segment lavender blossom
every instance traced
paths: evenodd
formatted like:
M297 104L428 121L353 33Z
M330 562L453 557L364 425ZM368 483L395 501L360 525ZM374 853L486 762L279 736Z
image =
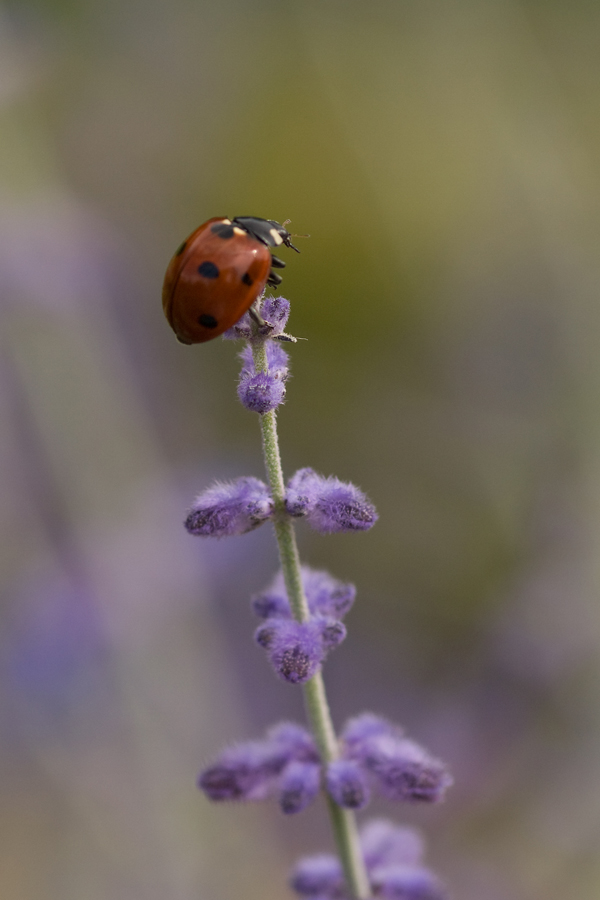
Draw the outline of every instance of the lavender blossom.
M389 900L445 900L447 894L439 879L427 868L397 864L377 869L371 872L371 885L375 894Z
M217 483L200 494L193 503L185 522L185 527L192 535L220 537L243 534L254 529L273 516L274 504L266 484L257 478L244 477L228 483Z
M275 786L275 780L290 759L282 747L273 742L265 741L251 741L227 748L222 752L217 762L202 772L198 781L198 785L212 801L218 801L239 799L248 800L262 800L269 796Z
M282 347L272 341L266 341L267 370L257 372L254 365L251 349L247 344L240 354L243 363L237 392L241 403L249 410L263 415L279 406L285 397L285 382L288 378L289 370L288 366L289 362L288 355Z
M243 800L263 800L278 792L282 809L287 813L299 812L317 795L320 783L320 766L319 757L313 738L305 728L294 723L284 722L270 729L265 739L245 742L224 749L216 761L201 773L197 784L212 801Z
M337 858L330 854L321 854L301 859L295 866L290 879L290 886L294 891L302 896L314 898L342 898L345 894L342 866Z
M371 869L396 863L412 865L416 866L422 862L424 854L424 842L419 832L412 827L396 825L388 820L382 819L376 819L368 821L361 831L361 845L367 868Z
M323 639L322 623L318 621L300 623L292 619L271 619L258 628L255 634L255 641L266 650L269 660L275 671L283 680L295 684L306 683L316 674L327 653L327 648Z
M426 750L413 741L403 737L401 731L384 719L368 714L349 721L342 735L345 756L358 761L373 777L373 782L378 792L390 800L416 802L420 801L435 802L442 800L448 787L452 784L452 779L443 763L428 754Z
M341 740L345 746L347 755L359 754L363 746L369 739L385 735L400 738L404 733L402 728L383 717L370 712L366 712L353 717L347 721L341 734Z
M324 571L314 570L307 566L301 566L302 581L309 609L312 614L321 615L340 620L346 614L353 604L356 594L354 585L337 580ZM291 618L291 611L281 570L267 589L252 598L252 606L255 614L262 618L280 617Z
M326 775L326 787L329 794L339 806L350 809L360 809L367 805L370 799L370 790L366 774L357 762L350 760L340 759L332 762L327 766Z
M280 790L279 801L282 811L287 814L293 814L301 811L308 806L317 795L320 788L320 764L294 761L287 766L282 775L279 786Z
M326 477L320 476L312 468L305 468L297 471L289 481L286 497L286 508L289 514L295 517L306 517L312 528L324 534L347 531L361 531L370 529L378 517L375 509L364 493L352 484L342 482L334 476Z
M281 335L289 340L289 336L285 335L284 329L288 319L290 310L290 304L288 300L282 297L263 297L255 304L259 307L261 316L265 321L265 325L259 328L259 332L263 337L276 339ZM243 339L250 340L252 336L253 323L249 313L245 313L234 326L223 333L222 338L229 340Z
M441 883L431 871L422 865L423 846L419 834L412 829L381 820L368 822L360 831L360 844L367 870L371 889L375 895L391 900L445 900L447 894ZM341 864L335 856L328 854L319 854L299 860L291 874L290 885L298 895L316 900L349 900Z
M225 749L214 764L201 773L199 785L212 800L244 799L263 800L278 792L283 812L299 812L317 795L321 780L330 796L339 806L349 809L361 809L369 803L372 789L391 800L410 802L440 800L451 780L444 766L418 745L402 736L402 729L381 717L366 713L348 720L340 738L341 758L323 763L312 735L302 726L289 722L280 723L270 729L264 740L246 742ZM306 672L319 665L306 649L312 640L318 640L320 619L302 625L291 619L272 619L260 626L257 633L259 641L271 655L282 634L292 637L283 640L284 650L279 649L278 671L283 679L296 684L307 677ZM375 821L362 833L365 852L372 866L400 862L413 865L420 861L423 847L411 830L405 831L382 821ZM320 659L323 649L321 644L317 649L316 660Z

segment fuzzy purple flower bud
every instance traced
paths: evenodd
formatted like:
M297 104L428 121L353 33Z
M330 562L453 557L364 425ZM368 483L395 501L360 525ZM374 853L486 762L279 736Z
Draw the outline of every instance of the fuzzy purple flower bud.
M271 728L267 733L267 739L274 744L282 748L290 760L319 763L320 759L317 747L312 734L304 727L292 722L281 722Z
M259 328L259 332L266 336L276 338L283 333L290 311L290 304L288 300L282 297L263 297L258 304L260 313L266 324L264 328ZM252 322L249 313L245 313L236 324L222 334L224 339L233 340L242 338L248 340L252 335Z
M272 341L265 341L265 349L267 360L267 369L271 372L278 373L279 377L283 379L287 377L289 369L289 355L280 344ZM245 345L240 352L239 356L242 362L241 376L256 374L251 345Z
M273 515L274 503L266 484L257 478L244 477L228 483L217 483L200 494L193 503L185 522L185 527L192 535L220 537L243 534L256 528Z
M403 729L383 717L370 712L366 712L352 718L347 721L341 734L341 739L346 748L346 755L360 754L362 746L371 738L387 735L399 738L404 734Z
M360 840L366 866L370 870L376 867L398 863L415 866L421 863L424 855L424 842L418 831L408 826L399 826L387 820L381 819L370 820L360 831Z
M307 566L301 566L301 572L304 589L309 608L312 614L340 620L350 609L355 599L356 589L351 583L344 583L334 578L325 571L314 570ZM252 598L252 606L255 614L262 618L281 617L291 618L291 612L281 570L267 589Z
M267 361L267 370L263 372L257 372L254 365L251 347L246 345L240 354L243 364L238 389L238 396L241 402L247 409L262 415L276 408L283 401L285 394L285 382L289 374L288 369L289 360L286 352L280 345L272 341L266 341L265 346Z
M339 806L350 809L360 809L367 805L371 796L366 774L358 764L351 760L338 759L329 764L326 771L326 785L328 793Z
M444 900L447 896L445 889L435 875L427 868L397 864L375 869L371 874L371 885L375 894L389 900Z
M263 415L275 409L282 403L285 396L285 382L275 374L270 372L258 372L257 374L241 378L237 390L239 401L250 411Z
M279 783L280 794L279 801L282 811L287 814L294 814L300 812L309 805L319 792L320 784L320 764L294 761L285 768Z
M352 753L373 776L379 792L390 800L416 802L437 802L443 799L446 791L453 781L444 764L430 755L419 745L411 740L388 735L382 735L365 741L363 745L356 745Z
M251 741L224 749L216 763L206 769L200 774L198 785L212 801L236 800L261 800L270 795L274 788L276 779L288 762L289 756L281 746L265 741Z
M283 333L289 317L290 311L290 302L282 296L276 297L266 297L263 302L261 308L261 316L274 327L270 334L274 337Z
M319 475L310 468L304 468L295 473L289 481L286 496L286 508L289 514L295 517L304 516L315 530L325 534L346 531L369 530L378 518L375 508L369 501L364 493L350 483L345 483L333 476L327 478Z
M291 874L290 885L293 890L302 896L314 898L333 898L342 897L344 893L344 881L342 868L340 862L335 856L328 854L320 854L300 859Z
M319 623L309 622L302 623L286 619L270 619L255 632L255 641L266 650L270 661L277 674L284 680L296 684L303 683L311 679L318 670L325 656L325 652Z
M311 620L319 627L323 645L327 652L335 648L341 644L347 635L347 631L345 625L340 621L328 617L316 616Z

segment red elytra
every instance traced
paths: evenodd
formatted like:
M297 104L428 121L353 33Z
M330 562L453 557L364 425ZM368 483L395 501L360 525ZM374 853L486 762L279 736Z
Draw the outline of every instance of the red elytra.
M275 285L281 282L281 277L271 270L272 266L282 267L286 264L271 254L268 247L283 244L294 249L290 234L278 222L252 217L239 217L232 220L222 217L210 219L197 228L182 244L169 263L165 277L162 294L163 310L179 341L186 344L201 343L217 337L237 322L260 295L267 284Z

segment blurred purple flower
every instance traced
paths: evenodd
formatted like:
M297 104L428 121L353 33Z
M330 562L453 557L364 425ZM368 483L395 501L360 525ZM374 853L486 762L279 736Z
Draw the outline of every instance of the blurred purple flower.
M303 586L310 612L337 619L343 618L353 604L356 594L355 585L339 581L325 571L314 570L307 566L302 566L301 570ZM291 619L291 611L288 600L282 572L280 571L266 590L252 597L252 607L256 615L266 619L279 616Z
M313 799L319 788L320 769L318 752L309 731L294 723L281 723L269 730L264 740L245 742L226 749L221 753L216 763L204 770L199 777L198 785L211 800L260 800L279 792L281 809L288 814L299 812Z
M401 737L401 730L381 718L367 714L348 721L340 738L341 757L323 768L314 739L304 727L291 723L282 723L270 729L264 741L251 741L225 749L214 764L201 774L198 784L212 800L241 799L262 800L278 791L284 812L299 812L312 800L319 790L322 767L324 786L334 801L346 809L360 809L368 804L373 786L388 799L404 801L441 800L450 780L444 766L430 756L418 745ZM398 856L398 845L406 857L407 838L397 829L390 832L372 824L364 833L365 850L372 865L385 865ZM395 751L389 752L383 766L372 748L373 742L387 740ZM346 733L357 735L358 725L370 726L364 741L345 741ZM416 861L421 852L421 845L412 838L412 856L402 861ZM300 624L286 620L276 620L262 626ZM373 736L375 719L386 733ZM372 755L365 755L367 744Z
M360 809L367 805L370 799L370 789L367 775L356 761L345 759L338 759L328 765L326 771L326 787L329 794L339 806L350 809Z
M394 900L444 900L446 893L441 883L431 871L422 865L423 845L418 833L410 828L399 826L384 820L372 820L361 829L360 842L372 889L375 895ZM291 874L290 885L297 894L317 900L350 900L346 890L341 863L334 855L319 854L299 860Z
M381 795L393 801L424 802L437 802L443 800L446 790L454 782L445 765L430 755L417 743L404 737L400 729L383 718L367 714L350 720L341 735L341 740L344 746L343 755L358 762L371 775L374 787Z
M294 684L306 683L315 675L331 647L331 622L320 617L301 623L293 619L273 618L260 626L255 633L255 641L266 650L268 658L276 673L284 680ZM337 646L345 636L345 628L341 623L337 623L344 632L338 635Z

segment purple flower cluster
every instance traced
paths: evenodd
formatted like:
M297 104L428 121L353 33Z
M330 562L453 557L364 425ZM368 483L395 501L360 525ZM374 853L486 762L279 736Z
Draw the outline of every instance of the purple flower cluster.
M215 801L234 800L261 800L277 794L282 811L288 814L299 812L307 806L317 794L320 788L320 765L318 752L312 736L306 729L293 723L280 723L269 730L264 740L241 743L225 749L214 764L202 772L198 782L199 786L210 799Z
M447 894L441 883L433 873L422 864L424 850L422 838L414 829L396 825L385 820L370 820L360 831L360 843L373 895L390 900L445 900ZM340 861L334 855L320 854L302 859L295 865L289 884L298 895L315 900L349 900Z
M283 574L279 573L266 591L253 597L252 604L255 614L266 620L255 632L255 641L266 650L269 660L275 671L283 680L296 684L309 681L319 669L329 652L340 644L346 636L346 629L341 620L354 601L355 591L353 584L344 584L323 571L316 571L303 566L301 570L304 590L310 613L309 621L300 623L293 618L284 583Z
M202 772L198 784L211 800L261 800L278 793L281 807L285 813L296 813L305 808L317 794L322 783L330 796L339 806L349 809L359 809L367 806L373 791L393 801L418 802L435 802L441 800L452 781L444 764L433 758L419 745L403 736L402 730L385 719L369 712L348 720L341 734L339 743L340 757L324 766L313 739L304 727L291 723L283 723L272 728L263 741L250 741L225 749L214 764Z
M375 508L361 491L351 483L344 483L333 477L322 477L309 468L297 471L288 482L285 503L286 512L293 517L305 517L312 528L323 534L338 532L361 531L371 528L378 518ZM267 484L253 477L243 477L227 483L217 483L200 494L194 502L185 523L187 530L193 535L219 537L242 534L255 528L275 515L275 505ZM276 352L285 353L280 347Z

